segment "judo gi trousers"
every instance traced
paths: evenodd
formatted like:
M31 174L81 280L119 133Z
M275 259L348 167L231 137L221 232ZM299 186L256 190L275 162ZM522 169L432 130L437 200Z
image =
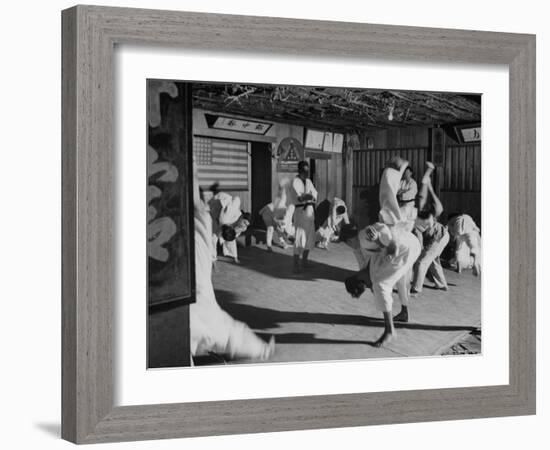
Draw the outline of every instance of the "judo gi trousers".
M412 288L418 292L421 292L422 290L426 275L429 272L434 282L436 288L442 288L447 287L447 283L444 274L439 258L449 241L449 234L446 232L440 240L435 242L427 248L423 249L419 258L414 267L414 278Z

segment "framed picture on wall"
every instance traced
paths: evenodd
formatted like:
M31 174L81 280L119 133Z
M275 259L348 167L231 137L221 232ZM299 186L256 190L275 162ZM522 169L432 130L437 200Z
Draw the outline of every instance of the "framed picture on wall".
M535 413L534 253L534 163L534 36L523 35L115 8L79 6L63 11L63 438L80 443L182 437L510 415ZM484 127L483 141L457 142L447 131L474 123ZM291 58L277 62L277 83L264 79L273 49ZM509 175L485 164L497 150L509 159ZM344 54L347 59L333 58L334 76L318 69L319 60ZM296 172L282 171L275 154L282 148ZM487 195L504 200L481 208L481 178ZM481 77L487 64L505 64L507 68ZM492 177L509 180L508 198ZM372 59L381 56L399 61L399 68ZM294 73L307 75L308 83L296 83ZM481 305L494 312L481 320ZM177 50L169 54L158 50L165 45ZM509 239L510 234L526 236L521 242ZM491 296L482 296L482 286L491 288ZM254 65L243 53L254 52ZM466 66L442 64L450 60ZM495 220L509 227L493 227ZM420 68L414 62L430 60Z
M459 125L454 127L459 140L462 143L468 143L481 142L481 124L475 124L473 125L470 124L466 125Z

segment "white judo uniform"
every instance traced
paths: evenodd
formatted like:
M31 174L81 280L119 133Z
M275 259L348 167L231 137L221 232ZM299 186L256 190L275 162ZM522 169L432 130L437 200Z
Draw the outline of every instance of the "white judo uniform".
M411 178L409 181L402 179L400 182L399 191L398 189L397 195L400 207L400 211L403 219L408 220L415 220L417 212L415 205L415 201L418 190L417 184L415 180Z
M412 289L419 293L422 291L425 278L428 272L429 273L436 288L441 289L447 288L447 283L440 260L440 256L449 242L449 234L446 227L441 224L432 215L427 219L423 219L417 218L415 227L418 233L417 239L421 240L422 251L414 267L414 276Z
M342 224L348 224L350 223L345 202L341 198L334 197L334 198L331 204L331 208L329 216L317 231L317 239L321 248L327 248L329 243L334 239ZM338 207L342 207L346 210L341 214L337 214Z
M462 214L451 219L448 224L448 229L450 234L456 241L455 255L456 261L460 268L470 268L477 264L476 270L480 270L481 262L481 241L480 230L472 218L466 214Z
M284 183L279 186L278 194L274 201L264 206L259 212L266 227L266 246L271 249L273 237L281 247L286 247L286 243L285 236L294 236L294 228L292 224L292 218L294 210L294 205L288 205L286 186Z
M315 244L315 221L314 204L316 203L318 194L310 179L306 179L305 182L297 175L293 181L290 189L292 196L292 202L295 208L293 216L293 222L295 230L294 255L301 255L304 250L311 250ZM305 202L301 202L297 199L303 194L310 194L314 197L312 201Z
M403 306L408 306L408 286L409 274L415 262L420 254L420 243L416 237L404 226L397 225L391 228L392 236L392 240L396 247L395 254L388 254L388 247L384 248L381 252L371 258L370 265L370 273L376 308L382 312L391 312L393 303L392 292L396 285L399 298Z
M191 352L193 356L207 354L211 352L227 355L231 358L249 358L266 360L273 353L274 343L268 344L258 337L245 323L235 320L217 304L211 276L212 272L212 218L196 192L195 199L194 224L195 228L195 266L196 288L196 302L190 305L190 330Z
M412 277L412 270L414 263L420 252L420 244L417 238L411 233L414 227L417 209L406 205L400 206L397 199L401 184L402 175L407 166L403 164L399 171L389 166L383 171L380 181L379 201L381 208L379 215L380 221L389 226L393 234L398 238L400 247L395 257L395 262L383 264L378 258L372 265L370 273L372 279L373 271L381 272L374 277L382 281L377 283L377 291L374 290L374 279L373 282L373 290L378 307L381 311L390 312L381 308L391 300L391 291L396 285L401 303L407 307L409 296L409 287ZM390 283L392 283L389 298L386 291ZM414 259L410 259L410 255L414 255ZM414 242L409 239L412 235ZM407 248L411 251L409 256Z
M395 252L390 254L388 246L381 247L366 238L366 230L361 230L358 235L360 248L354 251L360 270L365 270L368 264L373 293L377 310L381 312L391 312L393 304L392 294L394 287L397 287L399 300L403 306L408 306L408 286L409 274L420 253L420 242L408 229L405 223L401 223L391 227L381 223L373 225L384 238L385 244L391 243L395 245Z
M379 189L379 199L380 207L379 218L380 222L384 223L391 226L406 220L409 230L413 228L416 215L416 207L408 205L399 206L398 198L398 194L401 187L401 179L404 171L407 166L404 164L400 171L391 167L386 167L383 172L380 180Z
M294 228L292 224L292 217L295 206L287 207L286 204L283 208L277 200L264 206L259 213L266 226L266 244L268 248L272 247L272 244L274 237L276 242L279 246L286 247L287 244L284 236L290 236L294 234Z
M223 240L221 236L221 229L223 225L233 226L238 221L242 214L241 207L241 201L239 197L234 197L224 192L220 192L213 196L209 203L210 214L212 218L212 256L215 261L217 258L217 245L218 241L222 244L223 254L237 259L238 257L236 240L228 242Z

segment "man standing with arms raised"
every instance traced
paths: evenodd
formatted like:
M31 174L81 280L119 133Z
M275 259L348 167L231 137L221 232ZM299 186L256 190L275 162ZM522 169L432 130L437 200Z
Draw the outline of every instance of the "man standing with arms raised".
M300 161L298 164L298 174L294 179L290 190L292 202L295 206L294 218L293 218L295 230L294 255L294 265L293 269L294 273L300 273L302 268L308 268L308 258L310 250L314 247L315 241L315 206L317 199L317 192L312 182L309 178L309 165L307 161Z

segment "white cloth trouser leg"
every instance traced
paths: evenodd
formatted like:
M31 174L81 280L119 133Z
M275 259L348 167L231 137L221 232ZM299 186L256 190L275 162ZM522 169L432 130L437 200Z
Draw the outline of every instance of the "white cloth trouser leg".
M419 292L421 292L428 269L432 277L437 288L442 288L447 286L447 284L439 258L449 241L449 234L445 233L443 237L438 242L434 242L429 248L423 250L418 260L415 265L415 272L414 276L413 289Z
M408 251L406 255L396 259L392 259L383 254L377 255L371 258L370 263L370 272L373 283L373 290L376 307L378 311L385 312L391 312L393 304L392 292L395 285L397 287L399 298L403 305L407 307L408 301L408 294L407 290L410 271L420 252L420 243L411 233L408 242Z
M301 255L304 250L310 250L314 247L315 241L315 233L314 210L313 206L310 205L296 208L294 215L295 232L294 253L296 255Z
M274 232L274 226L270 225L268 225L266 231L266 246L268 247L272 247L272 244Z
M398 295L400 301L403 306L408 306L409 298L409 286L411 278L411 271L412 270L408 269L404 276L399 279L396 284Z
M275 228L277 225L273 217L273 212L268 209L269 208L265 208L261 213L262 218L266 227L266 247L272 247L274 237L277 244L284 246L285 242L283 238Z

